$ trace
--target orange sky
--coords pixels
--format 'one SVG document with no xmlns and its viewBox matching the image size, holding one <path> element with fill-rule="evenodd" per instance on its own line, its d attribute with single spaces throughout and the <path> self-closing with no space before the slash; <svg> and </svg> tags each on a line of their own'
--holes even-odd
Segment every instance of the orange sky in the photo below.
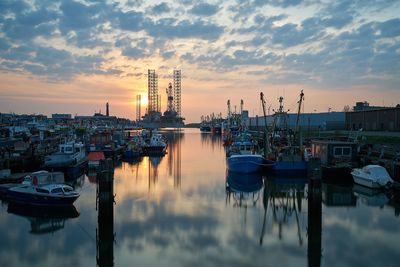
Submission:
<svg viewBox="0 0 400 267">
<path fill-rule="evenodd" d="M 358 101 L 368 101 L 370 105 L 393 106 L 400 103 L 400 17 L 400 2 L 338 2 L 334 1 L 307 3 L 300 1 L 225 1 L 218 3 L 210 1 L 181 3 L 167 0 L 161 3 L 152 0 L 133 4 L 129 2 L 102 2 L 92 3 L 68 1 L 47 5 L 41 1 L 4 2 L 0 14 L 0 112 L 37 114 L 68 113 L 74 115 L 91 115 L 95 112 L 105 112 L 105 103 L 109 102 L 111 115 L 136 120 L 136 95 L 141 94 L 145 102 L 147 95 L 147 69 L 155 69 L 159 77 L 159 93 L 162 97 L 162 112 L 167 108 L 165 89 L 171 80 L 173 69 L 182 70 L 182 113 L 186 123 L 199 122 L 201 116 L 213 113 L 227 115 L 226 101 L 230 98 L 233 111 L 236 104 L 239 111 L 240 98 L 244 100 L 244 108 L 252 116 L 262 113 L 259 97 L 260 90 L 265 93 L 268 106 L 276 109 L 278 96 L 284 95 L 286 108 L 294 110 L 300 90 L 304 90 L 305 96 L 304 112 L 342 111 L 345 105 L 353 106 Z M 146 110 L 143 102 L 142 116 Z"/>
</svg>

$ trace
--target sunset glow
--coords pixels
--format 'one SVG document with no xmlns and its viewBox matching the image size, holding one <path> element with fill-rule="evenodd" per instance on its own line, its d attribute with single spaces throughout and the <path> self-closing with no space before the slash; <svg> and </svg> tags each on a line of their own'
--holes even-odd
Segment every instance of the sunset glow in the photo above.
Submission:
<svg viewBox="0 0 400 267">
<path fill-rule="evenodd" d="M 204 2 L 190 1 L 86 1 L 2 1 L 0 15 L 0 113 L 64 113 L 88 115 L 105 110 L 105 103 L 109 101 L 111 115 L 135 119 L 136 95 L 142 95 L 142 115 L 147 105 L 147 69 L 155 69 L 159 76 L 158 86 L 163 111 L 167 110 L 165 89 L 171 81 L 173 69 L 182 69 L 182 114 L 187 122 L 199 122 L 201 114 L 220 113 L 226 114 L 226 100 L 238 106 L 242 98 L 251 116 L 260 114 L 259 92 L 263 91 L 271 105 L 277 107 L 277 95 L 284 95 L 288 106 L 295 101 L 301 89 L 306 93 L 305 111 L 341 111 L 345 105 L 353 106 L 356 101 L 367 101 L 374 105 L 392 106 L 400 103 L 400 25 L 400 3 L 396 1 L 328 1 L 323 2 L 303 1 L 208 1 Z"/>
</svg>

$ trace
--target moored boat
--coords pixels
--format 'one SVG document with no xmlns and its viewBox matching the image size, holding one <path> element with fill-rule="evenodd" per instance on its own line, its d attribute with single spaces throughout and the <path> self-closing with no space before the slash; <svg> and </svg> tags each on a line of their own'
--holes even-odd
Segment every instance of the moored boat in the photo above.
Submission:
<svg viewBox="0 0 400 267">
<path fill-rule="evenodd" d="M 241 141 L 237 141 L 233 143 L 229 148 L 227 152 L 227 164 L 228 170 L 232 172 L 243 173 L 249 173 L 260 172 L 263 167 L 264 158 L 259 154 L 255 153 L 256 150 L 255 143 L 248 140 Z"/>
<path fill-rule="evenodd" d="M 75 192 L 73 188 L 67 184 L 55 183 L 39 185 L 32 184 L 30 185 L 22 185 L 9 188 L 7 192 L 7 200 L 11 202 L 30 205 L 39 206 L 65 206 L 72 205 L 77 198 L 79 197 L 79 193 Z"/>
<path fill-rule="evenodd" d="M 252 173 L 259 172 L 262 170 L 264 158 L 260 155 L 256 154 L 244 155 L 239 154 L 235 155 L 232 155 L 227 158 L 228 165 L 228 169 L 230 172 L 245 173 Z"/>
<path fill-rule="evenodd" d="M 74 141 L 70 141 L 59 145 L 59 151 L 50 155 L 45 157 L 45 167 L 50 168 L 59 168 L 72 166 L 83 163 L 83 162 L 87 162 L 87 158 L 85 152 L 85 146 L 81 143 L 77 143 Z"/>
<path fill-rule="evenodd" d="M 392 179 L 385 168 L 379 165 L 368 165 L 361 168 L 355 168 L 351 171 L 351 175 L 352 175 L 355 183 L 368 187 L 373 188 L 384 188 L 391 187 L 393 183 Z"/>
<path fill-rule="evenodd" d="M 143 150 L 144 154 L 149 155 L 164 155 L 166 152 L 167 147 L 167 143 L 165 142 L 163 137 L 162 134 L 158 133 L 153 133 L 151 136 L 149 141 L 143 146 Z"/>
</svg>

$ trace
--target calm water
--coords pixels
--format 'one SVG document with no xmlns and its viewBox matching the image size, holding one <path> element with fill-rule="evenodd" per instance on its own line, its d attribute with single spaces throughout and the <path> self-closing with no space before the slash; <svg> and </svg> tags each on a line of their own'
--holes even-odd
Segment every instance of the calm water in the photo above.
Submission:
<svg viewBox="0 0 400 267">
<path fill-rule="evenodd" d="M 314 189 L 301 179 L 263 179 L 258 175 L 246 177 L 251 183 L 244 185 L 237 184 L 237 176 L 226 175 L 225 153 L 220 139 L 210 134 L 202 134 L 196 129 L 185 129 L 184 132 L 166 132 L 170 142 L 169 153 L 161 158 L 143 158 L 136 162 L 118 163 L 114 171 L 114 184 L 115 204 L 96 205 L 96 177 L 88 175 L 78 179 L 76 187 L 82 196 L 75 203 L 76 210 L 81 214 L 77 217 L 72 211 L 66 214 L 50 212 L 47 216 L 40 218 L 38 212 L 11 209 L 6 202 L 2 202 L 0 213 L 0 266 L 206 266 L 400 266 L 400 232 L 399 203 L 389 199 L 383 194 L 375 195 L 364 188 L 323 184 Z"/>
</svg>

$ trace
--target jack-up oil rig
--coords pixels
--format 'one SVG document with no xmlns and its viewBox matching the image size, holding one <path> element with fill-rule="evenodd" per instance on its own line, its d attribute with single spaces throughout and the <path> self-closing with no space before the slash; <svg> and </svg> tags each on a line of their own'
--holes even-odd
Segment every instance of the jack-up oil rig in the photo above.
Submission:
<svg viewBox="0 0 400 267">
<path fill-rule="evenodd" d="M 140 117 L 140 109 L 136 109 L 138 113 L 136 117 L 141 119 L 138 123 L 138 125 L 147 128 L 181 127 L 184 126 L 184 119 L 181 115 L 181 70 L 173 70 L 173 82 L 169 84 L 166 89 L 167 97 L 167 109 L 162 115 L 161 110 L 161 95 L 158 94 L 158 76 L 155 70 L 148 69 L 148 106 L 146 114 L 142 117 Z"/>
</svg>

